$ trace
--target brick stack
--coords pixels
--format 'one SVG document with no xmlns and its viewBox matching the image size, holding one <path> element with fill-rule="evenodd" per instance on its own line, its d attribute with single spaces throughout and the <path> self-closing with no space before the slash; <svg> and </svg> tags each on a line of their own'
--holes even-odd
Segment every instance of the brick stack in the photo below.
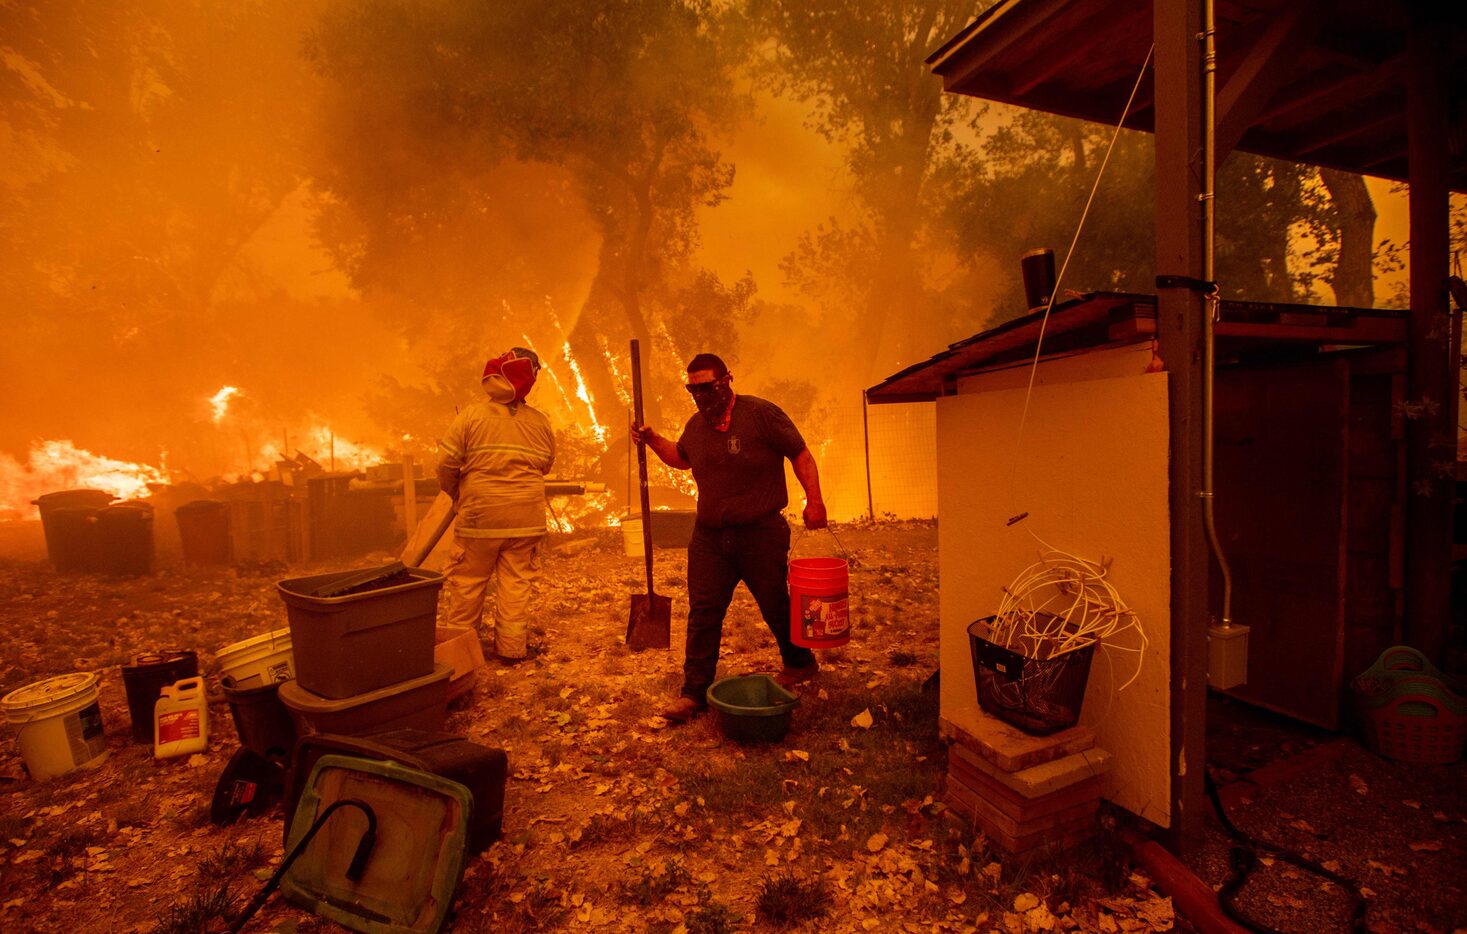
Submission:
<svg viewBox="0 0 1467 934">
<path fill-rule="evenodd" d="M 980 829 L 1007 854 L 1019 855 L 1041 850 L 1058 851 L 1082 842 L 1094 832 L 1101 788 L 1099 776 L 1109 767 L 1109 754 L 1094 746 L 1093 732 L 1081 725 L 1044 737 L 1031 736 L 972 706 L 945 712 L 940 721 L 941 734 L 948 744 L 948 768 L 944 799 L 951 809 Z"/>
</svg>

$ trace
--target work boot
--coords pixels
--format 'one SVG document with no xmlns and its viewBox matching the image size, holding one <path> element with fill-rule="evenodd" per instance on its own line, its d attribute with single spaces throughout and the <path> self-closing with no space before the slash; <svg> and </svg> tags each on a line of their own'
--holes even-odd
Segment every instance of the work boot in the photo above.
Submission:
<svg viewBox="0 0 1467 934">
<path fill-rule="evenodd" d="M 786 666 L 774 677 L 774 681 L 787 690 L 793 690 L 796 685 L 808 682 L 816 678 L 820 672 L 818 662 L 813 660 L 809 665 L 797 667 Z"/>
<path fill-rule="evenodd" d="M 681 695 L 658 714 L 671 723 L 679 724 L 687 722 L 707 709 L 707 705 L 689 696 Z"/>
</svg>

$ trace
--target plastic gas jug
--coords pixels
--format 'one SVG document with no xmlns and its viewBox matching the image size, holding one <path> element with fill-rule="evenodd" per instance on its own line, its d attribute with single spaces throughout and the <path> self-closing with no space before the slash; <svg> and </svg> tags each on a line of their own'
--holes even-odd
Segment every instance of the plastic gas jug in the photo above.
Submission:
<svg viewBox="0 0 1467 934">
<path fill-rule="evenodd" d="M 198 676 L 178 681 L 171 685 L 163 688 L 154 709 L 154 756 L 159 759 L 202 752 L 206 749 L 208 737 L 208 711 L 203 679 Z"/>
</svg>

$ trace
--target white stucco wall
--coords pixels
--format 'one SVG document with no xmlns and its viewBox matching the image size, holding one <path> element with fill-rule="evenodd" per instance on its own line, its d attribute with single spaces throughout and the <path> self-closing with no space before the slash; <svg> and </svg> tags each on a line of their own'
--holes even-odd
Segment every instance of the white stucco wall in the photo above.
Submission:
<svg viewBox="0 0 1467 934">
<path fill-rule="evenodd" d="M 1145 373 L 1152 356 L 1149 343 L 1068 357 L 1040 365 L 1021 441 L 1019 427 L 1029 370 L 1023 367 L 971 377 L 959 384 L 960 394 L 937 401 L 942 709 L 977 706 L 966 626 L 996 611 L 1003 587 L 1040 556 L 1036 535 L 1050 545 L 1089 560 L 1115 559 L 1108 579 L 1140 617 L 1149 641 L 1138 680 L 1123 692 L 1115 692 L 1133 673 L 1136 654 L 1101 650 L 1095 656 L 1081 717 L 1113 759 L 1104 783 L 1104 797 L 1163 827 L 1169 826 L 1169 544 L 1167 383 L 1165 373 Z M 1029 517 L 1010 527 L 1006 521 L 1025 511 Z"/>
</svg>

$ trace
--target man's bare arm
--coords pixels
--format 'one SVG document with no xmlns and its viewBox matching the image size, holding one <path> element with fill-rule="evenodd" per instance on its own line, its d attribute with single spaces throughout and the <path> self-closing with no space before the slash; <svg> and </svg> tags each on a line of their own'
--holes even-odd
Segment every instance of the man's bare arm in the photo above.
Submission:
<svg viewBox="0 0 1467 934">
<path fill-rule="evenodd" d="M 676 443 L 662 436 L 650 427 L 637 425 L 634 420 L 631 424 L 632 441 L 639 443 L 644 443 L 666 464 L 674 469 L 685 470 L 690 469 L 690 464 L 679 454 Z"/>
<path fill-rule="evenodd" d="M 794 474 L 805 492 L 806 502 L 803 512 L 804 521 L 807 529 L 816 530 L 827 527 L 827 517 L 819 482 L 818 471 L 814 458 L 807 447 L 791 460 Z"/>
</svg>

